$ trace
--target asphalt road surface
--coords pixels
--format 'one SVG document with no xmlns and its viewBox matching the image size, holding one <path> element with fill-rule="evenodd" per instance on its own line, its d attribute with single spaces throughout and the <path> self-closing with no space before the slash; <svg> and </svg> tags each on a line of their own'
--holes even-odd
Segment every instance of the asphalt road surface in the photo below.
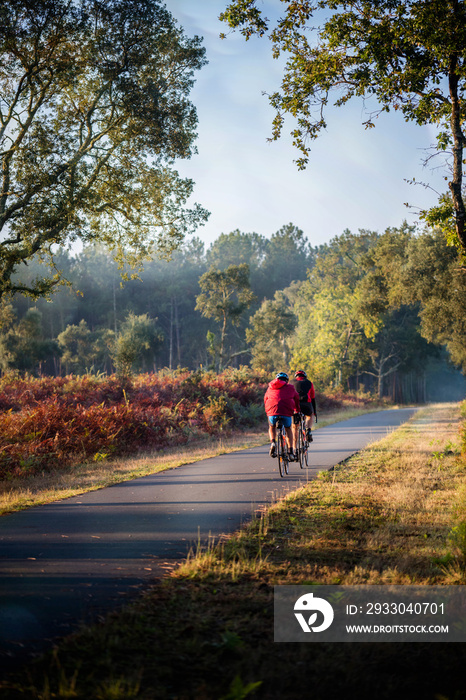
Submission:
<svg viewBox="0 0 466 700">
<path fill-rule="evenodd" d="M 369 414 L 316 430 L 310 449 L 309 469 L 301 470 L 297 463 L 290 463 L 290 475 L 279 478 L 277 460 L 269 458 L 267 445 L 204 460 L 43 506 L 0 517 L 0 670 L 22 663 L 32 655 L 51 647 L 53 642 L 126 601 L 158 578 L 171 563 L 185 558 L 190 548 L 208 540 L 236 530 L 258 510 L 314 477 L 318 471 L 331 468 L 367 445 L 381 438 L 411 417 L 415 409 L 407 408 Z"/>
</svg>

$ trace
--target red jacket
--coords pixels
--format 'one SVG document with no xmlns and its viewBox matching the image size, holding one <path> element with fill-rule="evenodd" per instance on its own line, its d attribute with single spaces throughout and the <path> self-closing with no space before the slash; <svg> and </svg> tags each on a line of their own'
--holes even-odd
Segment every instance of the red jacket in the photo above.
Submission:
<svg viewBox="0 0 466 700">
<path fill-rule="evenodd" d="M 281 380 L 275 379 L 269 383 L 268 388 L 264 397 L 264 403 L 267 416 L 279 415 L 291 417 L 296 412 L 300 412 L 300 404 L 299 395 L 293 386 Z"/>
</svg>

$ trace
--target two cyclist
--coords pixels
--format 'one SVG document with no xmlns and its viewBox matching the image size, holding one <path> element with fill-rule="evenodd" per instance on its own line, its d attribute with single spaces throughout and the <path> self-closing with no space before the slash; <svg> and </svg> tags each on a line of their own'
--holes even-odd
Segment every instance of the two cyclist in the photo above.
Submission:
<svg viewBox="0 0 466 700">
<path fill-rule="evenodd" d="M 295 450 L 300 412 L 306 417 L 306 424 L 307 438 L 310 443 L 313 439 L 311 428 L 314 416 L 317 422 L 315 391 L 313 384 L 307 377 L 306 373 L 301 369 L 295 373 L 293 381 L 289 382 L 289 376 L 284 372 L 279 372 L 274 380 L 270 382 L 264 397 L 264 404 L 269 423 L 270 457 L 276 457 L 276 421 L 281 418 L 285 428 L 287 445 L 289 456 L 289 461 L 295 461 Z"/>
</svg>

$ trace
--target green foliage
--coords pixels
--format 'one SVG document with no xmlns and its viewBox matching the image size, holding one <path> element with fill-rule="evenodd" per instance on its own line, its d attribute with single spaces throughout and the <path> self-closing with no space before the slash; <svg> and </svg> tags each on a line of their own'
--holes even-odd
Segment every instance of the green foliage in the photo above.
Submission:
<svg viewBox="0 0 466 700">
<path fill-rule="evenodd" d="M 130 376 L 137 368 L 141 369 L 145 366 L 150 365 L 150 361 L 155 359 L 155 355 L 163 340 L 163 335 L 156 325 L 157 319 L 150 319 L 147 314 L 137 316 L 134 314 L 130 313 L 122 325 L 120 334 L 116 338 L 114 353 L 114 360 L 118 373 L 123 376 Z"/>
<path fill-rule="evenodd" d="M 250 279 L 251 287 L 258 300 L 273 297 L 275 292 L 288 286 L 294 281 L 305 280 L 308 269 L 313 267 L 315 252 L 304 235 L 303 231 L 293 224 L 289 223 L 273 233 L 269 239 L 256 233 L 243 233 L 237 230 L 227 234 L 221 234 L 217 240 L 211 245 L 206 254 L 206 260 L 209 265 L 218 269 L 224 269 L 230 265 L 235 264 L 248 263 L 250 270 Z"/>
<path fill-rule="evenodd" d="M 296 329 L 297 319 L 287 300 L 286 295 L 282 292 L 276 292 L 274 300 L 264 300 L 260 308 L 250 319 L 250 325 L 246 332 L 246 340 L 252 344 L 252 366 L 256 369 L 262 369 L 271 373 L 278 367 L 288 369 L 291 355 L 290 339 Z"/>
<path fill-rule="evenodd" d="M 153 259 L 145 263 L 139 277 L 120 282 L 120 271 L 131 276 L 129 265 L 120 270 L 103 245 L 87 245 L 75 256 L 63 251 L 56 258 L 57 265 L 72 286 L 57 288 L 50 300 L 38 299 L 36 305 L 42 316 L 42 325 L 45 338 L 54 339 L 70 325 L 77 326 L 84 320 L 90 332 L 94 358 L 83 369 L 112 373 L 114 369 L 110 351 L 111 333 L 117 333 L 129 313 L 157 318 L 157 324 L 165 338 L 156 355 L 156 368 L 216 366 L 219 356 L 220 333 L 210 320 L 195 310 L 196 297 L 199 293 L 199 278 L 215 263 L 215 268 L 223 271 L 231 265 L 249 260 L 251 291 L 257 298 L 243 314 L 238 325 L 228 323 L 224 353 L 226 362 L 237 366 L 250 358 L 240 351 L 247 351 L 245 332 L 249 319 L 259 308 L 258 300 L 272 299 L 288 278 L 298 283 L 306 278 L 306 272 L 313 264 L 313 252 L 307 240 L 302 238 L 298 228 L 289 223 L 269 238 L 256 234 L 244 234 L 238 231 L 223 235 L 206 250 L 200 238 L 191 238 L 173 252 L 171 260 Z M 49 271 L 36 257 L 13 280 L 18 284 L 29 287 L 37 277 L 45 278 Z M 29 300 L 20 294 L 11 299 L 15 313 L 20 320 L 28 310 Z M 60 362 L 46 364 L 48 373 L 60 372 Z M 287 274 L 275 276 L 271 272 L 284 262 Z M 69 366 L 67 371 L 82 372 L 84 363 Z M 204 341 L 208 332 L 214 333 L 214 347 Z"/>
<path fill-rule="evenodd" d="M 313 267 L 315 260 L 315 252 L 305 237 L 303 231 L 293 224 L 289 223 L 281 228 L 271 236 L 267 250 L 267 255 L 263 263 L 263 273 L 270 287 L 271 282 L 276 289 L 284 289 L 297 280 L 305 280 L 309 269 Z M 267 296 L 271 297 L 270 292 Z"/>
<path fill-rule="evenodd" d="M 81 320 L 78 325 L 68 325 L 64 331 L 58 335 L 58 345 L 62 352 L 61 361 L 65 368 L 66 373 L 86 374 L 92 368 L 108 365 L 115 342 L 115 335 L 113 331 L 101 328 L 91 333 L 85 320 Z"/>
<path fill-rule="evenodd" d="M 461 446 L 461 453 L 464 461 L 466 458 L 466 401 L 463 401 L 461 405 L 461 415 L 463 419 L 460 432 Z"/>
<path fill-rule="evenodd" d="M 229 692 L 219 700 L 242 700 L 258 689 L 262 685 L 262 681 L 251 682 L 244 684 L 239 675 L 237 675 L 233 680 L 230 686 Z"/>
<path fill-rule="evenodd" d="M 437 228 L 442 231 L 448 244 L 458 249 L 462 246 L 455 227 L 455 209 L 451 196 L 445 194 L 440 197 L 437 205 L 432 207 L 428 210 L 421 211 L 420 215 L 420 219 L 425 221 L 428 226 L 433 229 Z"/>
<path fill-rule="evenodd" d="M 439 276 L 434 281 L 425 268 L 423 280 L 413 273 L 414 251 L 417 245 L 423 246 L 429 237 L 417 237 L 412 229 L 404 225 L 398 229 L 389 229 L 381 235 L 361 230 L 357 236 L 347 231 L 319 250 L 315 266 L 299 289 L 294 309 L 299 319 L 293 353 L 293 365 L 305 367 L 321 387 L 345 385 L 356 378 L 374 377 L 372 381 L 379 396 L 384 395 L 387 379 L 396 372 L 423 373 L 429 360 L 439 354 L 434 346 L 421 337 L 421 332 L 430 341 L 435 339 L 427 336 L 421 325 L 422 313 L 419 296 L 413 291 L 417 283 L 428 285 L 430 292 L 439 291 Z M 445 241 L 441 239 L 443 248 L 447 249 Z"/>
<path fill-rule="evenodd" d="M 70 372 L 83 373 L 85 369 L 93 364 L 93 356 L 90 339 L 91 333 L 85 321 L 81 320 L 79 325 L 69 325 L 58 337 L 58 344 L 62 351 L 62 361 L 66 368 L 67 373 Z"/>
<path fill-rule="evenodd" d="M 121 287 L 116 264 L 103 247 L 87 246 L 75 257 L 63 254 L 60 263 L 80 295 L 61 288 L 50 303 L 39 299 L 36 307 L 41 315 L 41 342 L 48 343 L 60 336 L 60 345 L 43 346 L 44 355 L 16 351 L 6 340 L 27 328 L 28 300 L 16 295 L 11 304 L 4 302 L 0 314 L 0 352 L 4 369 L 53 373 L 115 372 L 115 336 L 126 337 L 120 341 L 123 373 L 179 367 L 219 368 L 220 363 L 235 366 L 251 361 L 254 367 L 273 372 L 278 365 L 307 369 L 319 388 L 341 386 L 348 390 L 396 392 L 399 400 L 422 400 L 423 380 L 429 364 L 435 361 L 445 374 L 446 352 L 438 346 L 446 346 L 456 365 L 464 366 L 465 283 L 456 249 L 447 245 L 440 230 L 420 232 L 405 224 L 380 234 L 362 229 L 356 235 L 348 231 L 313 251 L 294 225 L 285 226 L 269 238 L 235 231 L 218 239 L 205 253 L 201 240 L 194 239 L 174 252 L 172 261 L 152 260 L 137 279 L 129 280 Z M 130 331 L 125 321 L 131 316 L 156 320 L 156 338 Z M 296 280 L 280 291 L 269 273 L 282 258 Z M 206 308 L 214 316 L 203 316 L 195 302 L 199 294 L 199 279 L 205 275 L 214 286 L 205 293 Z M 229 268 L 238 271 L 232 260 L 240 261 L 251 255 L 250 273 L 229 278 Z M 266 275 L 271 293 L 265 300 L 249 302 L 251 295 L 267 288 L 264 282 Z M 27 267 L 32 279 L 44 271 L 35 260 Z M 219 265 L 210 276 L 207 263 L 215 259 Z M 246 303 L 237 296 L 244 280 Z M 451 367 L 449 379 L 460 387 Z M 449 400 L 447 385 L 441 400 Z"/>
<path fill-rule="evenodd" d="M 32 372 L 59 355 L 58 345 L 55 341 L 44 338 L 42 327 L 42 316 L 39 310 L 34 308 L 29 309 L 21 320 L 17 322 L 11 305 L 3 304 L 0 323 L 0 367 L 4 372 L 13 367 L 19 370 Z"/>
<path fill-rule="evenodd" d="M 346 231 L 341 236 L 334 239 L 327 245 L 321 247 L 317 254 L 316 265 L 310 273 L 307 281 L 301 285 L 295 307 L 299 321 L 292 359 L 293 365 L 306 368 L 321 387 L 341 386 L 354 371 L 361 371 L 364 362 L 367 358 L 362 343 L 364 337 L 363 320 L 359 308 L 361 299 L 358 289 L 358 284 L 364 276 L 363 260 L 367 253 L 377 240 L 377 234 L 361 230 L 358 236 Z"/>
<path fill-rule="evenodd" d="M 238 326 L 243 313 L 250 305 L 254 298 L 254 295 L 250 288 L 249 273 L 249 267 L 245 262 L 238 265 L 230 265 L 224 270 L 216 270 L 212 268 L 201 276 L 199 283 L 201 294 L 197 296 L 196 310 L 200 311 L 203 316 L 214 319 L 220 326 L 220 340 L 218 348 L 218 363 L 219 371 L 225 364 L 225 345 L 227 329 L 227 323 Z M 211 349 L 215 350 L 215 345 L 211 337 L 210 342 Z"/>
<path fill-rule="evenodd" d="M 227 234 L 223 233 L 212 243 L 207 252 L 206 257 L 208 265 L 217 269 L 223 269 L 230 266 L 245 263 L 249 265 L 251 273 L 260 268 L 266 256 L 269 245 L 268 239 L 256 233 L 243 233 L 237 229 Z"/>
<path fill-rule="evenodd" d="M 380 275 L 384 276 L 387 285 L 391 289 L 389 297 L 391 306 L 398 306 L 402 304 L 414 305 L 418 310 L 421 334 L 428 342 L 445 346 L 454 364 L 466 370 L 466 354 L 464 345 L 466 302 L 466 282 L 461 267 L 460 257 L 456 249 L 446 243 L 443 233 L 438 230 L 426 231 L 419 235 L 402 236 L 401 246 L 396 249 L 393 245 L 381 247 L 377 264 Z"/>
<path fill-rule="evenodd" d="M 190 211 L 184 207 L 193 190 L 192 180 L 181 179 L 171 166 L 177 158 L 189 158 L 192 154 L 197 119 L 195 110 L 188 98 L 195 72 L 206 63 L 199 38 L 188 39 L 160 0 L 110 0 L 102 4 L 83 0 L 70 3 L 60 0 L 11 0 L 0 7 L 0 83 L 2 178 L 0 197 L 0 296 L 10 291 L 27 293 L 35 297 L 47 294 L 62 276 L 53 261 L 53 251 L 80 239 L 85 242 L 104 241 L 119 260 L 137 264 L 155 250 L 168 252 L 177 246 L 187 233 L 205 220 L 207 213 L 196 204 Z M 51 262 L 52 272 L 23 285 L 14 280 L 13 273 L 36 254 Z"/>
</svg>

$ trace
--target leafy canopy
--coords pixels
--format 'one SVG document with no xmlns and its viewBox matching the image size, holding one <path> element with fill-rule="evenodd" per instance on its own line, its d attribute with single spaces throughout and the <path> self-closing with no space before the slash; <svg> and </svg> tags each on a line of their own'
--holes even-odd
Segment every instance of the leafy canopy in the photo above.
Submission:
<svg viewBox="0 0 466 700">
<path fill-rule="evenodd" d="M 36 254 L 53 260 L 53 251 L 77 240 L 104 242 L 121 262 L 124 258 L 135 264 L 155 250 L 170 251 L 208 215 L 197 205 L 189 211 L 184 206 L 194 187 L 190 179 L 181 179 L 172 166 L 176 159 L 191 157 L 197 121 L 196 112 L 188 98 L 195 72 L 206 63 L 199 37 L 188 39 L 159 0 L 75 0 L 10 0 L 0 6 L 0 148 L 2 163 L 0 186 L 0 297 L 9 292 L 21 292 L 39 296 L 47 293 L 59 279 L 59 273 L 25 286 L 12 281 L 13 273 Z"/>
<path fill-rule="evenodd" d="M 275 58 L 283 53 L 288 57 L 280 90 L 270 96 L 270 102 L 277 112 L 273 124 L 273 139 L 280 137 L 286 114 L 296 118 L 296 127 L 292 132 L 294 143 L 302 153 L 297 162 L 300 168 L 306 167 L 309 155 L 309 144 L 326 126 L 326 110 L 332 106 L 342 106 L 354 97 L 375 98 L 377 103 L 365 122 L 366 127 L 373 127 L 375 118 L 381 111 L 400 110 L 407 121 L 413 121 L 419 125 L 434 125 L 438 132 L 438 150 L 451 155 L 451 172 L 446 178 L 449 182 L 449 193 L 442 197 L 438 207 L 422 214 L 431 223 L 441 224 L 454 242 L 466 253 L 465 210 L 462 192 L 465 105 L 466 6 L 459 0 L 283 0 L 283 14 L 272 28 L 258 0 L 233 0 L 219 17 L 233 29 L 237 29 L 248 39 L 253 35 L 263 36 L 269 31 Z"/>
</svg>

